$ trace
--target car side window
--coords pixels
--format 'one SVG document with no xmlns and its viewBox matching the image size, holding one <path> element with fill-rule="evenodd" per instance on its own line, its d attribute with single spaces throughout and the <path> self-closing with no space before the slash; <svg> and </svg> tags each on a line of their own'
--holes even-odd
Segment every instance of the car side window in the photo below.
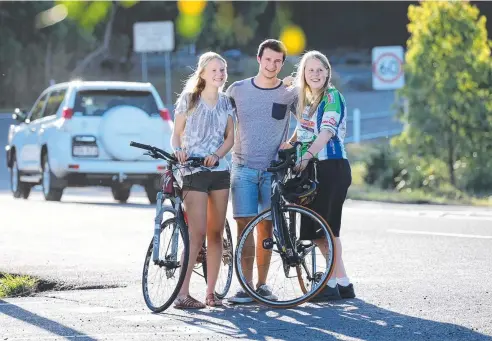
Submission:
<svg viewBox="0 0 492 341">
<path fill-rule="evenodd" d="M 40 98 L 36 103 L 31 111 L 30 120 L 31 122 L 38 119 L 42 117 L 43 115 L 45 104 L 48 94 L 46 94 Z"/>
<path fill-rule="evenodd" d="M 46 107 L 44 111 L 43 117 L 51 116 L 52 115 L 56 115 L 60 106 L 64 99 L 66 89 L 62 89 L 58 90 L 52 91 L 48 99 L 48 101 Z"/>
</svg>

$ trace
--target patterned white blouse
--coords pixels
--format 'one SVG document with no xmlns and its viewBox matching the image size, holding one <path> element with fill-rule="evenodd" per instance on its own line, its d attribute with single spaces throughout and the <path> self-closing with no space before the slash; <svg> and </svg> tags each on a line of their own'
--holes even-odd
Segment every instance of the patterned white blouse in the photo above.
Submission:
<svg viewBox="0 0 492 341">
<path fill-rule="evenodd" d="M 235 111 L 230 98 L 223 93 L 219 93 L 219 97 L 215 106 L 211 108 L 200 98 L 196 106 L 191 112 L 187 114 L 188 103 L 192 95 L 187 93 L 180 96 L 175 107 L 175 115 L 187 115 L 185 128 L 182 137 L 181 146 L 188 156 L 201 157 L 205 157 L 216 152 L 219 147 L 224 143 L 224 136 L 226 129 L 229 115 L 234 119 Z M 214 171 L 222 171 L 231 169 L 229 164 L 225 158 L 222 158 L 218 167 L 210 169 Z M 200 171 L 202 168 L 186 169 L 185 172 L 181 171 L 181 175 L 188 175 Z"/>
</svg>

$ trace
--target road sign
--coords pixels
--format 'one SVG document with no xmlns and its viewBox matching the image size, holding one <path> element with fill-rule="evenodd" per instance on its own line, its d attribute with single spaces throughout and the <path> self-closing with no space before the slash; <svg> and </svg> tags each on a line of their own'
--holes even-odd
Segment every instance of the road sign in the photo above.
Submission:
<svg viewBox="0 0 492 341">
<path fill-rule="evenodd" d="M 175 47 L 174 30 L 174 23 L 171 21 L 161 21 L 157 22 L 138 22 L 133 25 L 134 41 L 134 52 L 168 52 L 173 51 Z"/>
<path fill-rule="evenodd" d="M 174 23 L 171 21 L 160 21 L 156 22 L 138 22 L 133 25 L 134 39 L 134 52 L 141 53 L 142 59 L 142 80 L 147 83 L 148 79 L 147 57 L 146 53 L 155 52 L 164 52 L 165 56 L 165 72 L 166 106 L 172 110 L 172 89 L 171 66 L 171 58 L 170 53 L 175 49 L 174 28 Z"/>
<path fill-rule="evenodd" d="M 398 89 L 404 86 L 405 83 L 403 67 L 404 63 L 404 49 L 400 46 L 385 46 L 383 47 L 374 47 L 372 50 L 372 82 L 374 90 L 389 90 Z"/>
</svg>

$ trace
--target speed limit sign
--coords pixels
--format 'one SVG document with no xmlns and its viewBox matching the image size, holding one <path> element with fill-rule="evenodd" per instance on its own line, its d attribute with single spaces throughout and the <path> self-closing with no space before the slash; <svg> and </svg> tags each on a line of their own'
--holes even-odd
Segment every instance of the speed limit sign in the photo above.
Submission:
<svg viewBox="0 0 492 341">
<path fill-rule="evenodd" d="M 374 90 L 387 90 L 398 89 L 404 86 L 405 81 L 403 68 L 404 52 L 403 47 L 399 46 L 385 46 L 383 47 L 374 47 L 372 50 L 372 82 Z"/>
</svg>

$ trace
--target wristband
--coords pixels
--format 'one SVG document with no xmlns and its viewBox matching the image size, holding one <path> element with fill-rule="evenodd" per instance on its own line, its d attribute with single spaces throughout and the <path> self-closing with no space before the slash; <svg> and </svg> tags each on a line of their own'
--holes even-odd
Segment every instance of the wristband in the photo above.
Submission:
<svg viewBox="0 0 492 341">
<path fill-rule="evenodd" d="M 174 148 L 174 150 L 175 152 L 182 151 L 184 150 L 180 147 L 178 147 Z"/>
<path fill-rule="evenodd" d="M 215 153 L 210 154 L 214 156 L 218 159 L 217 160 L 218 162 L 220 159 L 220 157 Z"/>
<path fill-rule="evenodd" d="M 305 151 L 310 154 L 311 154 L 311 157 L 314 158 L 313 152 L 312 154 L 309 150 Z"/>
</svg>

